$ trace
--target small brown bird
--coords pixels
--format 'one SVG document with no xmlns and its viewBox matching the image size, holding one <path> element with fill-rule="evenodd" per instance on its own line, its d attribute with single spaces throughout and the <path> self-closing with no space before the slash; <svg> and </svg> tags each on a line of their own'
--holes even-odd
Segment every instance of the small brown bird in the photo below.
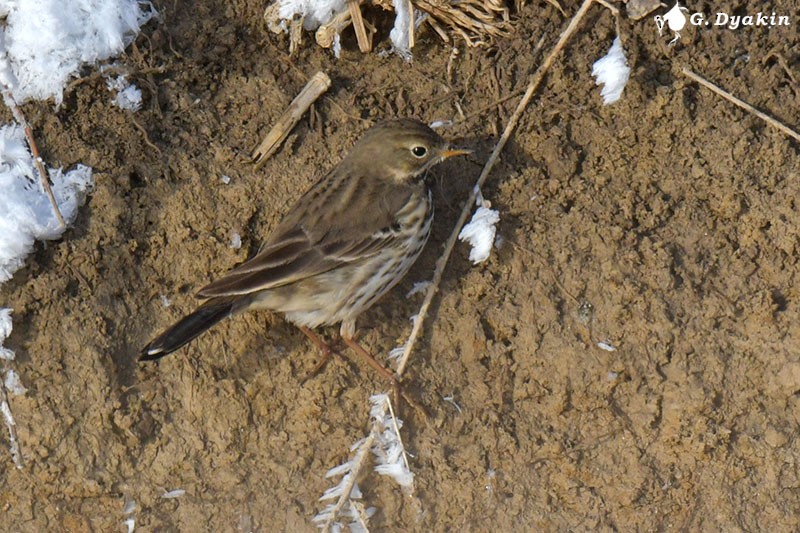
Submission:
<svg viewBox="0 0 800 533">
<path fill-rule="evenodd" d="M 289 211 L 256 256 L 200 290 L 198 296 L 207 299 L 199 308 L 166 330 L 143 349 L 139 360 L 156 360 L 183 346 L 224 318 L 245 310 L 266 309 L 282 313 L 328 355 L 331 350 L 310 329 L 341 323 L 340 333 L 344 341 L 383 373 L 387 374 L 354 339 L 357 317 L 370 307 L 405 275 L 420 254 L 430 234 L 433 211 L 430 192 L 424 181 L 424 172 L 449 157 L 471 152 L 453 148 L 427 126 L 415 120 L 401 119 L 383 122 L 369 129 L 340 163 L 315 183 Z"/>
</svg>

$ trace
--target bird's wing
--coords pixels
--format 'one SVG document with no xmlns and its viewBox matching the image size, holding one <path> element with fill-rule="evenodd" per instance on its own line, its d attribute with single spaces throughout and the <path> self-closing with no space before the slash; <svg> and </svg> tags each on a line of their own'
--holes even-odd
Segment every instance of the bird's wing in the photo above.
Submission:
<svg viewBox="0 0 800 533">
<path fill-rule="evenodd" d="M 333 172 L 319 181 L 299 199 L 256 256 L 235 268 L 219 279 L 201 289 L 197 294 L 203 298 L 247 294 L 288 284 L 329 271 L 347 263 L 354 262 L 377 253 L 397 238 L 398 228 L 394 226 L 396 215 L 411 198 L 416 190 L 381 181 L 365 179 L 348 173 L 338 175 Z"/>
</svg>

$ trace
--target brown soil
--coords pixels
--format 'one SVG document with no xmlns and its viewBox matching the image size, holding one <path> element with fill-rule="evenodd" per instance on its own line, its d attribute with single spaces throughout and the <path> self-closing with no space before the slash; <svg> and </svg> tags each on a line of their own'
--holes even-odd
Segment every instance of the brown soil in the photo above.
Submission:
<svg viewBox="0 0 800 533">
<path fill-rule="evenodd" d="M 407 388 L 432 412 L 429 423 L 401 406 L 417 490 L 407 497 L 390 480 L 371 474 L 360 482 L 375 530 L 570 531 L 644 530 L 789 531 L 800 529 L 800 361 L 798 143 L 681 76 L 680 67 L 689 66 L 790 125 L 800 114 L 797 7 L 786 0 L 771 8 L 792 18 L 790 28 L 688 29 L 672 49 L 650 19 L 621 22 L 633 75 L 621 101 L 605 108 L 590 73 L 592 63 L 607 52 L 614 35 L 614 18 L 595 6 L 530 106 L 483 192 L 501 214 L 502 246 L 480 267 L 470 265 L 465 244 L 457 247 L 409 372 Z M 125 502 L 135 500 L 134 519 L 142 531 L 311 531 L 330 468 L 347 459 L 350 446 L 368 431 L 368 396 L 386 388 L 380 378 L 355 359 L 335 358 L 320 376 L 300 384 L 319 356 L 302 334 L 277 316 L 261 313 L 233 318 L 157 365 L 136 363 L 137 352 L 155 333 L 195 305 L 193 291 L 252 254 L 286 209 L 320 173 L 334 164 L 372 120 L 411 115 L 427 121 L 467 116 L 444 134 L 478 149 L 473 157 L 435 169 L 438 222 L 430 245 L 408 278 L 360 321 L 364 345 L 382 355 L 406 337 L 421 297 L 404 298 L 413 282 L 430 278 L 434 261 L 516 100 L 485 110 L 499 98 L 523 89 L 543 56 L 567 22 L 550 4 L 535 2 L 524 8 L 513 36 L 487 49 L 461 49 L 446 76 L 452 52 L 429 31 L 418 36 L 415 63 L 359 53 L 353 35 L 346 36 L 340 61 L 307 41 L 295 57 L 288 57 L 286 37 L 269 34 L 262 21 L 264 1 L 156 2 L 162 20 L 150 23 L 122 62 L 145 93 L 145 108 L 133 115 L 113 107 L 103 81 L 93 77 L 69 91 L 59 111 L 46 103 L 25 106 L 49 164 L 94 166 L 97 186 L 74 226 L 59 242 L 43 244 L 0 293 L 0 303 L 14 308 L 15 328 L 8 342 L 28 395 L 11 398 L 28 467 L 18 472 L 8 458 L 2 464 L 0 531 L 121 531 Z M 247 155 L 312 73 L 322 68 L 331 75 L 333 87 L 262 170 L 254 171 Z M 751 0 L 726 8 L 740 14 L 757 13 L 764 4 Z M 243 248 L 230 248 L 231 232 L 242 234 Z M 186 489 L 181 498 L 163 499 L 164 491 Z M 601 340 L 617 347 L 613 353 L 599 348 Z M 689 7 L 711 13 L 710 2 Z"/>
</svg>

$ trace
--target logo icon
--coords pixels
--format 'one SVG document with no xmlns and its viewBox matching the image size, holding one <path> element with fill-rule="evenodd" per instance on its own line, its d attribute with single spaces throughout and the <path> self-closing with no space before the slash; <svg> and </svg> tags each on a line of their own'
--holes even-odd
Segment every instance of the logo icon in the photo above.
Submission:
<svg viewBox="0 0 800 533">
<path fill-rule="evenodd" d="M 684 13 L 689 11 L 686 7 L 680 6 L 677 0 L 675 4 L 664 16 L 658 15 L 654 17 L 658 30 L 660 36 L 662 33 L 665 23 L 670 30 L 674 32 L 674 37 L 669 43 L 670 46 L 677 42 L 681 38 L 680 31 L 686 26 L 687 18 Z"/>
</svg>

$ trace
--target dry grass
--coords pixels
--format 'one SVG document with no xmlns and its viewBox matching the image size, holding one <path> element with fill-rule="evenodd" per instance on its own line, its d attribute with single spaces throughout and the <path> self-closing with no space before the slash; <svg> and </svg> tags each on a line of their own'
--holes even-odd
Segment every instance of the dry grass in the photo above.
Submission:
<svg viewBox="0 0 800 533">
<path fill-rule="evenodd" d="M 419 26 L 429 26 L 446 43 L 463 42 L 471 47 L 490 45 L 497 38 L 509 36 L 513 31 L 512 13 L 520 10 L 525 0 L 407 0 L 406 8 L 400 11 L 410 11 L 408 50 L 414 46 L 416 29 L 415 22 L 419 21 Z M 323 22 L 316 32 L 316 43 L 325 48 L 335 47 L 336 36 L 352 24 L 357 37 L 360 50 L 365 53 L 373 49 L 373 39 L 376 29 L 364 12 L 364 8 L 377 7 L 387 11 L 396 11 L 394 0 L 351 0 L 344 11 Z M 279 17 L 280 0 L 267 7 L 264 16 L 269 28 L 276 33 L 290 32 L 290 52 L 298 49 L 302 36 L 302 20 L 284 20 Z M 565 14 L 557 0 L 546 0 L 550 5 Z"/>
</svg>

